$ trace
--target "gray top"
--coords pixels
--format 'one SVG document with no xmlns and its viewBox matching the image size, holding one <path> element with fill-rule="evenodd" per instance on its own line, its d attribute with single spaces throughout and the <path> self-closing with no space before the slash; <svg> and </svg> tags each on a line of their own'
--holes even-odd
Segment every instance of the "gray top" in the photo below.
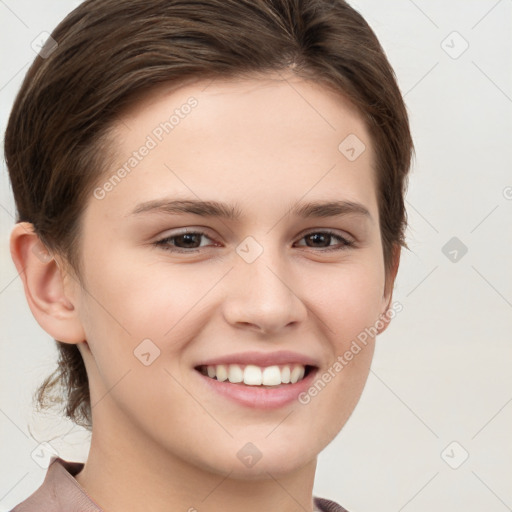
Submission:
<svg viewBox="0 0 512 512">
<path fill-rule="evenodd" d="M 40 487 L 25 500 L 16 506 L 11 512 L 53 512 L 104 512 L 96 502 L 87 494 L 74 477 L 82 470 L 84 463 L 66 461 L 53 455 L 44 480 Z M 315 512 L 348 512 L 344 508 L 332 501 L 321 498 L 314 497 Z"/>
</svg>

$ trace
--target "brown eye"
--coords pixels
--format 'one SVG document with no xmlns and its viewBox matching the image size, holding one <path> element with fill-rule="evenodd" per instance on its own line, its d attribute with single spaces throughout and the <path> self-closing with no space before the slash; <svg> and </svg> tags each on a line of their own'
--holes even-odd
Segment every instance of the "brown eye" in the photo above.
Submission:
<svg viewBox="0 0 512 512">
<path fill-rule="evenodd" d="M 307 247 L 316 248 L 327 248 L 323 249 L 328 251 L 335 250 L 341 250 L 350 247 L 354 246 L 354 242 L 347 239 L 336 233 L 329 231 L 318 231 L 306 234 L 302 239 L 308 241 L 306 244 Z M 338 246 L 333 246 L 329 243 L 334 239 L 339 242 Z"/>
<path fill-rule="evenodd" d="M 154 245 L 170 251 L 181 252 L 190 252 L 198 250 L 205 245 L 201 245 L 201 237 L 211 240 L 205 233 L 198 231 L 191 231 L 168 236 L 155 242 Z"/>
</svg>

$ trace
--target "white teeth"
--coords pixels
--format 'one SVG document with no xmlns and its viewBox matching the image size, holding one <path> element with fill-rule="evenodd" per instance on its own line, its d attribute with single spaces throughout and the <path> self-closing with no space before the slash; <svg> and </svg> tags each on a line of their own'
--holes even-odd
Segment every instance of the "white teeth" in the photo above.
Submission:
<svg viewBox="0 0 512 512">
<path fill-rule="evenodd" d="M 278 366 L 265 367 L 262 373 L 262 385 L 277 385 L 281 384 L 281 373 Z"/>
<path fill-rule="evenodd" d="M 224 365 L 217 365 L 216 370 L 216 376 L 217 380 L 222 381 L 223 381 L 227 380 L 228 376 L 226 366 Z"/>
<path fill-rule="evenodd" d="M 239 365 L 229 365 L 228 378 L 229 382 L 234 383 L 239 383 L 243 381 L 244 377 L 242 370 Z"/>
<path fill-rule="evenodd" d="M 291 372 L 290 379 L 290 383 L 295 383 L 299 381 L 299 380 L 303 378 L 305 370 L 303 366 L 297 365 L 296 365 Z"/>
<path fill-rule="evenodd" d="M 262 385 L 262 373 L 260 368 L 256 366 L 252 365 L 247 365 L 244 371 L 244 384 L 249 385 Z"/>
<path fill-rule="evenodd" d="M 280 366 L 276 365 L 265 367 L 259 367 L 255 365 L 249 365 L 245 366 L 236 364 L 225 365 L 221 364 L 203 367 L 203 374 L 207 375 L 211 378 L 215 378 L 219 381 L 224 381 L 228 380 L 231 383 L 242 383 L 251 386 L 278 386 L 282 384 L 295 383 L 304 378 L 305 372 L 305 366 L 297 364 Z"/>
</svg>

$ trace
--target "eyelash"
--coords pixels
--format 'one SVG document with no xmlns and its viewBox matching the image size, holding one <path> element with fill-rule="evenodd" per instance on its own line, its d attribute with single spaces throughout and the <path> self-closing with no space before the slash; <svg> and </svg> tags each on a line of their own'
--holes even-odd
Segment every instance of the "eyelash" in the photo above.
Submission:
<svg viewBox="0 0 512 512">
<path fill-rule="evenodd" d="M 153 245 L 168 251 L 180 253 L 194 253 L 199 251 L 203 248 L 188 248 L 190 249 L 177 248 L 169 243 L 170 241 L 182 236 L 189 234 L 192 235 L 201 235 L 211 240 L 212 240 L 206 233 L 199 231 L 188 231 L 172 235 L 159 240 L 153 243 Z M 322 234 L 330 236 L 337 239 L 342 243 L 341 247 L 325 248 L 317 248 L 322 252 L 328 252 L 344 250 L 355 246 L 355 242 L 351 241 L 332 231 L 328 230 L 321 231 L 312 231 L 305 234 L 299 240 L 315 234 Z M 314 247 L 310 247 L 310 249 L 315 249 Z M 304 248 L 308 246 L 300 246 Z"/>
</svg>

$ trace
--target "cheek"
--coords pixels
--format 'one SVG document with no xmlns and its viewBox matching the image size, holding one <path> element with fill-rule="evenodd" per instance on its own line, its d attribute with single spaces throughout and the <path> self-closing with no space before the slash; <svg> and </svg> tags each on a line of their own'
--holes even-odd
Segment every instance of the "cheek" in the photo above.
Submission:
<svg viewBox="0 0 512 512">
<path fill-rule="evenodd" d="M 320 313 L 326 325 L 325 329 L 329 338 L 336 340 L 336 344 L 342 348 L 345 343 L 367 327 L 374 324 L 381 312 L 384 287 L 384 279 L 383 266 L 377 258 L 362 258 L 331 268 L 329 272 L 325 268 L 318 270 L 317 275 L 311 275 L 311 281 L 316 283 L 316 292 L 310 296 L 311 308 Z"/>
<path fill-rule="evenodd" d="M 321 324 L 325 337 L 328 341 L 330 358 L 327 369 L 318 376 L 316 390 L 312 390 L 312 399 L 320 392 L 323 398 L 317 401 L 315 406 L 328 408 L 323 413 L 336 417 L 338 424 L 343 424 L 357 402 L 362 391 L 368 375 L 374 350 L 376 327 L 381 311 L 384 280 L 383 267 L 377 258 L 371 257 L 368 261 L 363 257 L 357 261 L 334 270 L 329 276 L 317 276 L 316 283 L 322 283 L 323 294 L 318 294 L 313 298 L 312 308 L 324 320 Z"/>
<path fill-rule="evenodd" d="M 139 261 L 133 261 L 122 257 L 112 258 L 109 265 L 104 265 L 99 269 L 90 269 L 88 283 L 94 294 L 92 305 L 95 315 L 89 315 L 103 324 L 107 324 L 122 337 L 130 337 L 133 341 L 151 338 L 160 339 L 174 337 L 174 333 L 180 331 L 182 318 L 189 314 L 201 298 L 219 278 L 214 271 L 198 272 L 193 270 L 191 266 L 182 269 L 179 265 L 166 264 L 159 261 L 143 264 Z"/>
<path fill-rule="evenodd" d="M 225 268 L 173 264 L 160 260 L 145 264 L 120 255 L 109 259 L 110 264 L 90 266 L 87 276 L 87 287 L 90 292 L 84 295 L 87 313 L 84 324 L 87 339 L 94 357 L 94 364 L 97 368 L 99 379 L 108 390 L 129 370 L 129 381 L 140 382 L 129 395 L 135 400 L 137 391 L 144 389 L 165 389 L 154 376 L 160 367 L 160 377 L 168 384 L 170 377 L 163 371 L 164 367 L 173 367 L 173 371 L 187 372 L 187 361 L 183 356 L 188 343 L 199 337 L 206 324 L 212 321 L 211 297 L 218 297 L 212 289 L 220 282 L 225 272 Z M 144 357 L 153 361 L 150 366 L 144 366 Z M 151 379 L 147 379 L 148 374 L 154 375 Z"/>
<path fill-rule="evenodd" d="M 316 307 L 315 311 L 323 321 L 319 323 L 329 346 L 327 366 L 316 377 L 311 386 L 302 397 L 301 403 L 305 408 L 311 430 L 318 437 L 318 441 L 323 447 L 332 440 L 347 421 L 356 406 L 363 391 L 369 372 L 374 352 L 375 340 L 375 324 L 379 317 L 382 298 L 381 274 L 377 268 L 361 264 L 357 265 L 353 264 L 331 274 L 330 279 L 324 279 L 324 293 L 315 297 Z"/>
</svg>

